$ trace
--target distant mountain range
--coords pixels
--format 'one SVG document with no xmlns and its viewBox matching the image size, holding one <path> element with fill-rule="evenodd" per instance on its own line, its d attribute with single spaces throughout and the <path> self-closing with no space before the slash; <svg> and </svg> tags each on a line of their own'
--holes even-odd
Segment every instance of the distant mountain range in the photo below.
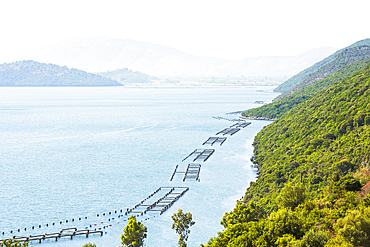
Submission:
<svg viewBox="0 0 370 247">
<path fill-rule="evenodd" d="M 139 71 L 152 76 L 185 78 L 194 77 L 228 77 L 265 78 L 275 78 L 279 80 L 284 80 L 333 53 L 335 48 L 323 47 L 312 50 L 297 56 L 269 57 L 248 58 L 238 61 L 233 61 L 217 58 L 193 56 L 172 48 L 148 43 L 129 40 L 123 40 L 107 38 L 92 38 L 90 39 L 80 39 L 70 40 L 50 46 L 29 57 L 29 59 L 41 62 L 57 64 L 61 66 L 66 66 L 92 72 L 101 72 L 127 68 L 134 71 Z"/>
<path fill-rule="evenodd" d="M 21 61 L 12 63 L 0 64 L 0 86 L 73 86 L 122 86 L 122 84 L 109 78 L 76 69 L 71 69 L 52 64 L 41 63 L 30 60 L 26 61 Z"/>
</svg>

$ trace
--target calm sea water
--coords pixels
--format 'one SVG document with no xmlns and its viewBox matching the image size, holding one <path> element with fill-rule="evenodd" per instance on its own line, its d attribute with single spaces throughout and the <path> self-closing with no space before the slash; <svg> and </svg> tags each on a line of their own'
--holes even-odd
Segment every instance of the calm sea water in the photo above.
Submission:
<svg viewBox="0 0 370 247">
<path fill-rule="evenodd" d="M 120 237 L 127 222 L 125 217 L 119 217 L 113 211 L 132 207 L 161 186 L 188 186 L 190 190 L 166 212 L 159 216 L 155 214 L 139 217 L 148 228 L 147 246 L 176 246 L 178 237 L 171 228 L 171 215 L 179 209 L 192 213 L 195 224 L 191 229 L 188 246 L 198 246 L 205 243 L 222 229 L 220 222 L 225 212 L 232 210 L 237 200 L 241 198 L 250 182 L 255 180 L 256 175 L 249 160 L 253 152 L 252 141 L 257 132 L 271 122 L 265 121 L 252 121 L 251 125 L 228 138 L 222 146 L 213 146 L 217 151 L 205 162 L 201 162 L 200 182 L 190 181 L 183 182 L 179 179 L 169 182 L 171 175 L 177 164 L 184 165 L 183 159 L 195 149 L 204 147 L 202 143 L 219 131 L 232 125 L 230 121 L 213 119 L 219 116 L 231 119 L 239 115 L 225 115 L 230 112 L 245 110 L 256 106 L 255 100 L 271 101 L 277 94 L 272 93 L 272 87 L 200 87 L 178 88 L 141 88 L 110 87 L 106 88 L 0 88 L 0 238 L 7 238 L 14 235 L 25 236 L 55 232 L 63 228 L 76 227 L 80 229 L 99 227 L 105 232 L 103 236 L 76 237 L 72 239 L 46 240 L 40 244 L 32 241 L 31 245 L 49 247 L 64 246 L 81 247 L 90 241 L 100 247 L 120 246 Z"/>
</svg>

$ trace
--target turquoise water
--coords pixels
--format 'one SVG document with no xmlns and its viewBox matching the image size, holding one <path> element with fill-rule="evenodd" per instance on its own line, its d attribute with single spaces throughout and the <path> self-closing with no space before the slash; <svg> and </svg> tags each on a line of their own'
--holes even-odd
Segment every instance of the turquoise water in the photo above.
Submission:
<svg viewBox="0 0 370 247">
<path fill-rule="evenodd" d="M 14 235 L 23 236 L 57 232 L 63 228 L 76 227 L 83 230 L 90 225 L 104 229 L 104 236 L 75 237 L 74 239 L 46 240 L 40 244 L 32 242 L 34 246 L 82 246 L 89 241 L 100 247 L 120 246 L 120 238 L 127 218 L 118 216 L 114 211 L 133 207 L 161 186 L 185 186 L 191 189 L 167 211 L 159 216 L 153 213 L 140 218 L 148 228 L 147 246 L 177 246 L 177 236 L 171 228 L 172 221 L 170 216 L 180 208 L 193 214 L 193 219 L 196 223 L 191 229 L 188 246 L 198 246 L 205 243 L 223 229 L 219 223 L 225 211 L 230 211 L 244 193 L 250 182 L 255 180 L 255 173 L 249 160 L 253 152 L 251 144 L 256 133 L 270 121 L 250 121 L 253 123 L 227 139 L 222 146 L 214 146 L 216 152 L 205 162 L 201 162 L 200 182 L 177 179 L 169 181 L 176 165 L 184 166 L 182 159 L 196 149 L 205 148 L 202 143 L 219 131 L 235 123 L 213 118 L 219 116 L 231 119 L 239 116 L 225 114 L 258 106 L 253 103 L 257 100 L 271 101 L 277 94 L 272 93 L 272 87 L 200 87 L 178 88 L 140 88 L 110 87 L 106 88 L 0 88 L 0 187 L 0 238 L 7 238 Z"/>
</svg>

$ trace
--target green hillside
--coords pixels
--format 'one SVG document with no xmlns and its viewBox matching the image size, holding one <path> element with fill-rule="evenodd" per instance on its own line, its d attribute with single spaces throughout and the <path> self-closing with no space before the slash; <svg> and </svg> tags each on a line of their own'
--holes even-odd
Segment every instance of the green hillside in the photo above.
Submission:
<svg viewBox="0 0 370 247">
<path fill-rule="evenodd" d="M 122 69 L 117 69 L 112 71 L 102 72 L 96 73 L 99 75 L 105 77 L 121 82 L 122 84 L 139 83 L 151 83 L 153 79 L 154 80 L 158 80 L 158 78 L 151 76 L 141 72 L 135 71 L 130 70 L 126 68 Z"/>
<path fill-rule="evenodd" d="M 30 60 L 26 61 L 22 61 L 6 64 L 0 64 L 0 86 L 122 86 L 122 84 L 114 80 L 107 78 L 98 75 L 75 69 L 70 69 L 64 66 L 63 67 L 52 64 L 41 63 Z"/>
<path fill-rule="evenodd" d="M 244 201 L 238 203 L 233 211 L 225 214 L 221 223 L 224 227 L 223 231 L 209 241 L 208 246 L 327 246 L 370 246 L 370 195 L 366 195 L 370 189 L 370 63 L 364 69 L 324 90 L 320 93 L 295 107 L 258 133 L 254 140 L 255 156 L 251 159 L 259 169 L 258 181 L 251 183 L 244 197 Z"/>
<path fill-rule="evenodd" d="M 359 46 L 367 45 L 370 46 L 370 39 L 364 39 L 353 44 L 340 50 L 339 50 L 330 56 L 326 58 L 321 61 L 316 63 L 310 67 L 302 71 L 289 79 L 275 89 L 273 90 L 276 92 L 284 92 L 293 88 L 300 83 L 307 77 L 313 73 L 315 73 L 318 69 L 334 60 L 338 54 L 342 52 L 343 50 L 354 47 Z"/>
<path fill-rule="evenodd" d="M 300 90 L 308 86 L 313 84 L 317 81 L 323 79 L 328 76 L 345 66 L 349 65 L 356 62 L 370 57 L 370 46 L 357 46 L 352 48 L 344 49 L 343 51 L 336 55 L 335 59 L 331 62 L 319 68 L 315 73 L 311 74 L 305 78 L 302 82 L 298 84 L 293 88 L 282 93 L 277 99 L 282 98 Z"/>
<path fill-rule="evenodd" d="M 366 46 L 368 52 L 359 54 L 359 56 L 349 57 L 339 55 L 337 59 L 326 65 L 317 72 L 313 74 L 310 78 L 321 78 L 323 74 L 327 76 L 325 78 L 317 81 L 314 80 L 310 80 L 311 84 L 301 88 L 296 92 L 287 96 L 275 100 L 271 103 L 264 105 L 260 107 L 251 109 L 243 113 L 243 116 L 250 117 L 263 117 L 271 119 L 275 119 L 281 116 L 290 110 L 295 106 L 301 103 L 305 100 L 313 97 L 322 90 L 328 88 L 336 82 L 348 77 L 365 67 L 370 62 L 370 47 Z M 363 58 L 361 60 L 345 66 L 349 60 L 353 61 L 359 58 Z M 331 70 L 339 69 L 330 75 L 326 75 L 327 71 Z M 307 78 L 305 81 L 309 81 Z"/>
</svg>

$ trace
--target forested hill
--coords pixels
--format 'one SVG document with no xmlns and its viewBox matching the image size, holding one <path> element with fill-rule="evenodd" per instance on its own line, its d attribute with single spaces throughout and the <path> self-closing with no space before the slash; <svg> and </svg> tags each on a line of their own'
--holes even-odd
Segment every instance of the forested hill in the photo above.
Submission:
<svg viewBox="0 0 370 247">
<path fill-rule="evenodd" d="M 370 61 L 370 46 L 361 46 L 359 47 L 349 48 L 338 54 L 335 60 L 320 68 L 317 72 L 312 74 L 294 88 L 295 93 L 293 93 L 284 97 L 279 97 L 271 103 L 260 107 L 251 109 L 242 114 L 248 117 L 263 117 L 272 119 L 276 119 L 291 109 L 298 104 L 311 97 L 313 97 L 322 90 L 327 88 L 335 82 L 343 79 L 353 74 L 366 66 Z"/>
<path fill-rule="evenodd" d="M 276 98 L 282 98 L 300 90 L 328 76 L 347 65 L 349 65 L 356 62 L 370 57 L 370 46 L 357 46 L 352 48 L 344 49 L 343 51 L 336 55 L 335 59 L 331 62 L 321 67 L 314 73 L 308 76 L 301 82 L 291 89 L 286 91 Z"/>
<path fill-rule="evenodd" d="M 0 64 L 0 86 L 122 86 L 122 84 L 112 79 L 103 77 L 98 75 L 75 69 L 70 69 L 66 67 L 61 67 L 57 65 L 41 63 L 30 60 L 26 61 L 22 61 L 6 64 Z"/>
<path fill-rule="evenodd" d="M 353 44 L 338 51 L 326 58 L 316 63 L 310 67 L 302 71 L 296 75 L 292 77 L 279 86 L 273 91 L 278 92 L 284 92 L 293 88 L 300 83 L 307 77 L 311 74 L 316 72 L 318 69 L 334 60 L 339 53 L 346 49 L 355 47 L 360 46 L 366 45 L 370 46 L 370 39 L 364 39 Z"/>
<path fill-rule="evenodd" d="M 264 128 L 254 139 L 255 155 L 252 160 L 255 165 L 259 167 L 259 176 L 257 182 L 251 182 L 243 201 L 238 203 L 232 212 L 226 213 L 221 223 L 226 228 L 214 238 L 209 241 L 208 246 L 310 246 L 361 246 L 366 247 L 370 246 L 370 197 L 368 193 L 370 185 L 370 63 L 364 69 L 324 90 L 314 97 L 295 107 L 280 118 Z"/>
</svg>

